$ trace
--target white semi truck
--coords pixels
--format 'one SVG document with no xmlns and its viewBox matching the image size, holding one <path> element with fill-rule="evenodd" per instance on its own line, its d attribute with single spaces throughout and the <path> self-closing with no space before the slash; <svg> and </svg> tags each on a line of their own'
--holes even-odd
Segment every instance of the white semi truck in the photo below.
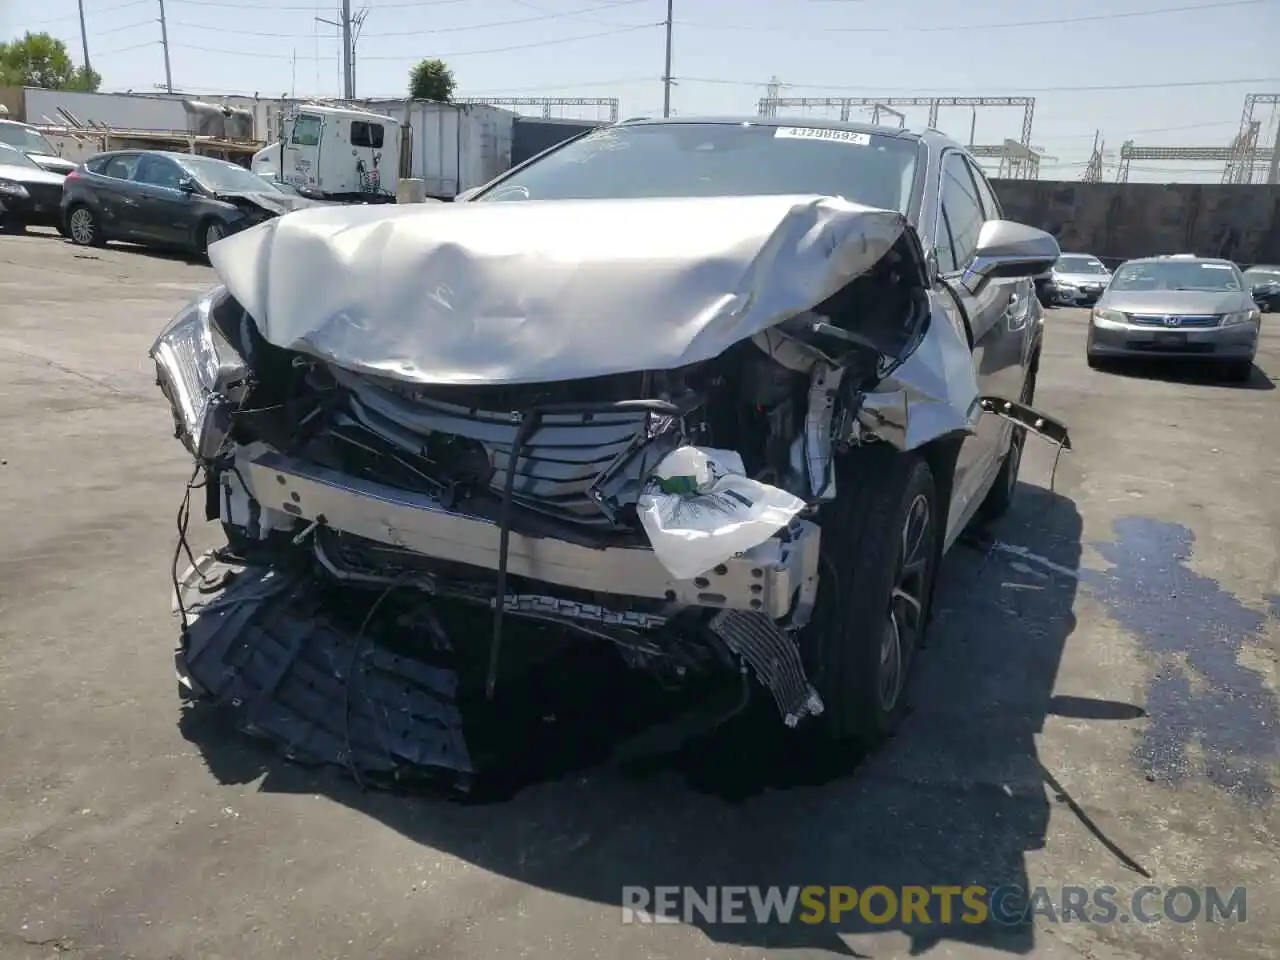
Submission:
<svg viewBox="0 0 1280 960">
<path fill-rule="evenodd" d="M 395 202 L 404 132 L 400 122 L 390 117 L 353 108 L 304 103 L 282 119 L 280 139 L 255 153 L 251 161 L 251 169 L 264 178 L 286 183 L 305 195 L 338 202 Z"/>
</svg>

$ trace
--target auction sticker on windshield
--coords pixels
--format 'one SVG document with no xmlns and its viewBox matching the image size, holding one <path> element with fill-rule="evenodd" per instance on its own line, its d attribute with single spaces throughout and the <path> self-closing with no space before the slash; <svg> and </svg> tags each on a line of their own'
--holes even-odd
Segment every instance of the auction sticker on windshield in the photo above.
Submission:
<svg viewBox="0 0 1280 960">
<path fill-rule="evenodd" d="M 870 145 L 870 135 L 865 133 L 827 128 L 789 127 L 781 127 L 776 130 L 775 138 L 805 139 L 820 140 L 858 145 Z"/>
</svg>

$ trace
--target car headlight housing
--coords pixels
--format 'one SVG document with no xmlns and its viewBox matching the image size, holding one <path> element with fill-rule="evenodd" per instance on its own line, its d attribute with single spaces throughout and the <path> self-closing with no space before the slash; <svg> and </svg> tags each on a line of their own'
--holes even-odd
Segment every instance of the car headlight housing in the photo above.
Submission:
<svg viewBox="0 0 1280 960">
<path fill-rule="evenodd" d="M 1247 323 L 1260 320 L 1260 311 L 1257 309 L 1251 309 L 1225 314 L 1222 319 L 1222 326 L 1229 326 Z"/>
<path fill-rule="evenodd" d="M 0 197 L 6 196 L 26 199 L 30 194 L 24 185 L 10 180 L 0 178 Z"/>
<path fill-rule="evenodd" d="M 230 298 L 224 288 L 217 287 L 180 311 L 160 334 L 149 351 L 157 369 L 157 382 L 171 404 L 177 436 L 197 459 L 204 461 L 216 458 L 230 429 L 230 412 L 243 400 L 248 388 L 248 368 L 244 361 L 213 323 L 213 312 Z"/>
<path fill-rule="evenodd" d="M 1123 324 L 1127 323 L 1128 319 L 1126 315 L 1120 311 L 1104 308 L 1095 308 L 1092 312 L 1092 319 L 1098 321 L 1106 323 Z"/>
</svg>

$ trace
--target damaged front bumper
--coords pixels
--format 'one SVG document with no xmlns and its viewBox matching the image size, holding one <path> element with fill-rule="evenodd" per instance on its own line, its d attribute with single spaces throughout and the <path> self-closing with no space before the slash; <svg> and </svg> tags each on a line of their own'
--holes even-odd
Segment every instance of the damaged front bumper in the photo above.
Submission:
<svg viewBox="0 0 1280 960">
<path fill-rule="evenodd" d="M 434 559 L 496 572 L 500 564 L 500 526 L 492 520 L 447 507 L 436 497 L 389 487 L 284 456 L 259 443 L 236 451 L 235 468 L 220 474 L 227 505 L 251 500 L 261 508 L 258 521 L 262 531 L 317 525 Z M 817 586 L 819 535 L 817 524 L 797 519 L 787 530 L 690 580 L 675 580 L 648 547 L 589 547 L 555 539 L 510 534 L 507 570 L 511 575 L 579 591 L 658 601 L 676 608 L 690 606 L 758 612 L 776 620 L 812 608 Z M 227 518 L 238 525 L 252 522 L 249 514 Z"/>
</svg>

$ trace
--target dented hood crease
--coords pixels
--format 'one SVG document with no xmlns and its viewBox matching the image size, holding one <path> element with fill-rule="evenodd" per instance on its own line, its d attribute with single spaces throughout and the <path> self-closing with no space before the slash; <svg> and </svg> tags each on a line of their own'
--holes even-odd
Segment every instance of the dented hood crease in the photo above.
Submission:
<svg viewBox="0 0 1280 960">
<path fill-rule="evenodd" d="M 576 379 L 649 369 L 670 369 L 713 358 L 729 347 L 824 300 L 883 257 L 908 226 L 903 215 L 822 196 L 495 202 L 491 204 L 311 207 L 225 238 L 209 250 L 219 278 L 255 321 L 264 338 L 278 347 L 304 352 L 348 369 L 423 384 L 516 383 Z"/>
</svg>

